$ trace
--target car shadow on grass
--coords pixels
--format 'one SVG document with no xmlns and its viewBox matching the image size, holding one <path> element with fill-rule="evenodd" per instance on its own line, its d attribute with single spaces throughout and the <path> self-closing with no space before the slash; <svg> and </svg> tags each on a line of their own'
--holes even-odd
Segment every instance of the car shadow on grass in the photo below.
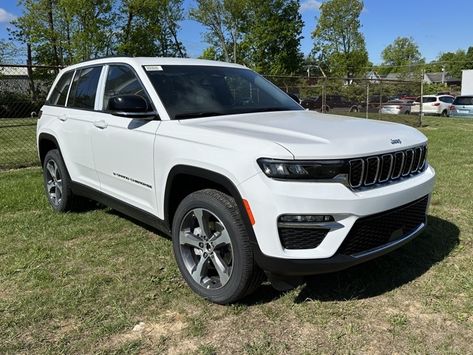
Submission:
<svg viewBox="0 0 473 355">
<path fill-rule="evenodd" d="M 369 298 L 380 295 L 397 288 L 414 280 L 426 273 L 431 267 L 445 259 L 459 243 L 459 229 L 455 224 L 437 217 L 429 216 L 427 229 L 414 240 L 389 254 L 340 272 L 307 277 L 304 284 L 295 299 L 294 303 L 301 303 L 312 300 L 325 301 L 339 301 Z M 242 301 L 243 304 L 251 305 L 269 302 L 282 296 L 283 292 L 278 292 L 268 284 L 261 287 L 253 294 Z"/>
</svg>

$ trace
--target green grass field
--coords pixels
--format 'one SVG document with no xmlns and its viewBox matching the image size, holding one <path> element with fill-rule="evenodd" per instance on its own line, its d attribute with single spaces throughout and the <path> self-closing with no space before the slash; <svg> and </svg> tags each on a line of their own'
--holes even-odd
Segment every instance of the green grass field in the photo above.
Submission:
<svg viewBox="0 0 473 355">
<path fill-rule="evenodd" d="M 435 118 L 426 118 L 422 130 L 430 139 L 429 160 L 436 169 L 438 178 L 429 215 L 429 227 L 423 235 L 392 254 L 343 272 L 309 278 L 305 284 L 290 292 L 278 293 L 266 283 L 251 297 L 236 305 L 219 307 L 195 296 L 184 283 L 173 260 L 171 241 L 109 209 L 97 208 L 79 213 L 57 214 L 49 208 L 43 193 L 41 171 L 37 168 L 0 172 L 0 353 L 156 353 L 236 354 L 396 353 L 471 353 L 473 340 L 473 121 Z"/>
<path fill-rule="evenodd" d="M 0 170 L 12 168 L 26 167 L 39 164 L 36 149 L 35 135 L 36 133 L 36 118 L 14 119 L 10 119 L 0 118 Z"/>
</svg>

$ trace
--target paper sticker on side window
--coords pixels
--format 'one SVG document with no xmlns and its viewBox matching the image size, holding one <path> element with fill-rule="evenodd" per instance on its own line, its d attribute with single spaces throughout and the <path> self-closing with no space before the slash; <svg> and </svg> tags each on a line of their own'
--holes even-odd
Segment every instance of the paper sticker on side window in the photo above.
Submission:
<svg viewBox="0 0 473 355">
<path fill-rule="evenodd" d="M 145 65 L 145 70 L 150 71 L 161 71 L 164 69 L 161 66 L 157 65 L 147 65 L 146 67 Z"/>
</svg>

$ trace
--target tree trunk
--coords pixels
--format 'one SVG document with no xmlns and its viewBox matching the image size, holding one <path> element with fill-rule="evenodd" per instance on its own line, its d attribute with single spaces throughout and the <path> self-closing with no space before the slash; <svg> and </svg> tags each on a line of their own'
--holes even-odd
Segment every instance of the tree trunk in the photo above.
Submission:
<svg viewBox="0 0 473 355">
<path fill-rule="evenodd" d="M 57 37 L 55 31 L 54 25 L 53 10 L 53 0 L 49 0 L 48 3 L 48 22 L 51 39 L 52 44 L 53 56 L 53 62 L 56 68 L 54 72 L 58 73 L 58 68 L 60 63 L 58 54 L 57 41 Z"/>
</svg>

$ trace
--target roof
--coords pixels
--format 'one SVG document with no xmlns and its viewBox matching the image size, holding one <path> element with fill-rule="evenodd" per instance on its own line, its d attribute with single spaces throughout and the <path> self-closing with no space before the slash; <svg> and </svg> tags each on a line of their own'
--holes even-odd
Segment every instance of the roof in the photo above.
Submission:
<svg viewBox="0 0 473 355">
<path fill-rule="evenodd" d="M 12 66 L 8 66 L 4 67 L 0 67 L 0 75 L 6 76 L 10 76 L 19 77 L 23 76 L 27 77 L 28 75 L 28 69 L 27 67 L 19 66 L 18 67 Z"/>
<path fill-rule="evenodd" d="M 434 83 L 438 83 L 442 82 L 442 77 L 443 73 L 441 72 L 435 72 L 431 73 L 425 73 L 426 78 L 432 82 Z M 460 81 L 460 79 L 455 78 L 450 75 L 450 74 L 445 72 L 444 82 L 448 82 L 455 81 L 453 82 Z"/>
<path fill-rule="evenodd" d="M 185 58 L 157 57 L 109 57 L 105 58 L 94 59 L 75 64 L 63 69 L 68 70 L 73 69 L 87 65 L 93 65 L 115 63 L 125 63 L 136 66 L 153 65 L 189 65 L 210 66 L 214 66 L 238 68 L 243 68 L 247 69 L 246 67 L 238 64 L 218 61 L 197 59 Z"/>
</svg>

